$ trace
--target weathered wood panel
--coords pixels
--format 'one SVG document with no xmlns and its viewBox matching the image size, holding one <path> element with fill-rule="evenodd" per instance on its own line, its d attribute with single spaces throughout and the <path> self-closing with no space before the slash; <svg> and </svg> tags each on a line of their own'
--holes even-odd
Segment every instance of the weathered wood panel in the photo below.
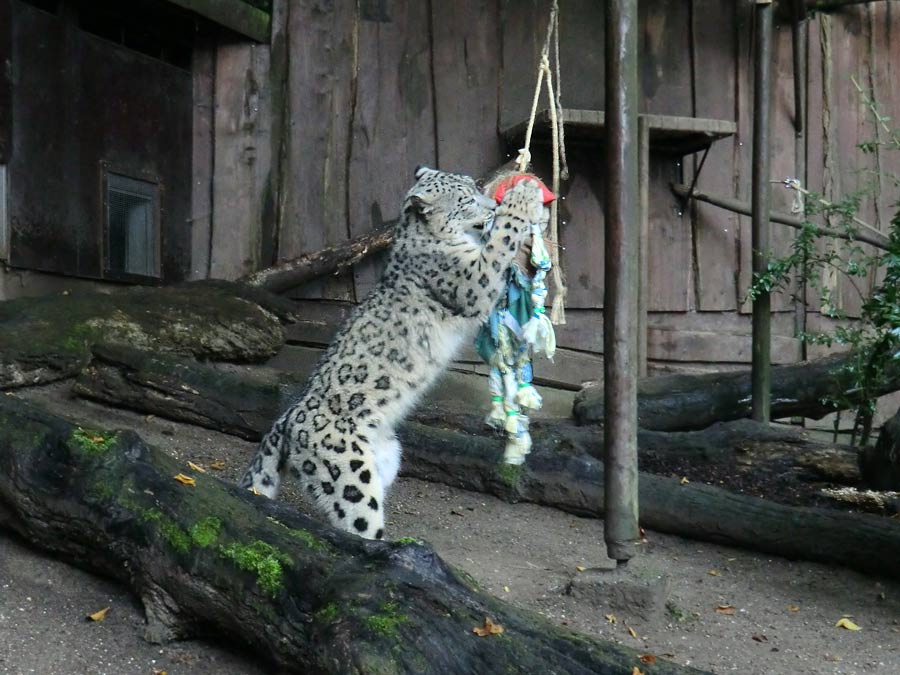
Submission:
<svg viewBox="0 0 900 675">
<path fill-rule="evenodd" d="M 339 243 L 348 237 L 348 161 L 358 61 L 358 17 L 355 3 L 305 2 L 288 2 L 286 24 L 287 51 L 286 132 L 281 180 L 279 259 L 286 260 Z M 309 297 L 353 299 L 353 276 L 349 273 L 310 285 L 303 293 Z"/>
<path fill-rule="evenodd" d="M 498 94 L 500 82 L 501 34 L 498 2 L 494 0 L 458 0 L 452 3 L 431 3 L 431 29 L 437 152 L 436 163 L 442 169 L 474 176 L 483 176 L 503 163 L 502 147 L 497 134 L 498 116 Z"/>
<path fill-rule="evenodd" d="M 12 129 L 12 93 L 11 68 L 5 67 L 0 67 L 0 163 L 8 163 L 11 151 Z M 0 65 L 11 63 L 12 51 L 12 17 L 11 0 L 0 0 Z M 5 241 L 0 246 L 5 247 Z"/>
<path fill-rule="evenodd" d="M 639 73 L 641 89 L 640 110 L 644 112 L 688 117 L 693 115 L 692 94 L 692 70 L 690 37 L 691 18 L 691 3 L 683 0 L 656 0 L 652 2 L 638 3 L 639 19 Z"/>
<path fill-rule="evenodd" d="M 234 279 L 258 269 L 260 263 L 263 213 L 272 209 L 265 204 L 271 197 L 269 183 L 272 160 L 271 143 L 271 116 L 268 80 L 269 47 L 223 40 L 218 44 L 216 58 L 215 115 L 215 177 L 213 185 L 213 217 L 210 276 L 214 278 Z"/>
<path fill-rule="evenodd" d="M 10 263 L 17 266 L 94 278 L 104 277 L 102 175 L 105 170 L 159 183 L 163 280 L 176 282 L 186 276 L 190 250 L 190 216 L 192 88 L 191 73 L 81 31 L 69 15 L 58 17 L 18 2 L 12 4 L 13 56 L 10 65 L 13 81 L 14 150 L 10 163 Z"/>
<path fill-rule="evenodd" d="M 189 278 L 193 280 L 207 278 L 210 270 L 211 238 L 213 215 L 212 183 L 213 179 L 214 137 L 215 41 L 211 36 L 198 36 L 195 42 L 192 68 L 193 86 L 192 174 L 190 231 L 191 235 L 191 262 Z"/>
<path fill-rule="evenodd" d="M 567 309 L 593 309 L 602 308 L 604 299 L 604 230 L 605 226 L 604 209 L 604 182 L 599 149 L 589 146 L 569 146 L 568 153 L 571 179 L 563 185 L 559 213 L 560 260 L 567 277 Z"/>
<path fill-rule="evenodd" d="M 655 361 L 718 362 L 751 363 L 751 336 L 749 332 L 742 334 L 735 334 L 718 331 L 682 330 L 668 330 L 653 328 L 648 330 L 648 356 Z M 772 339 L 771 352 L 772 363 L 777 364 L 794 363 L 800 359 L 800 341 L 796 338 L 774 335 Z"/>
<path fill-rule="evenodd" d="M 735 3 L 723 3 L 716 0 L 693 0 L 691 19 L 694 107 L 694 114 L 699 117 L 732 120 L 735 116 L 737 35 L 732 31 L 723 30 L 723 26 L 733 26 L 735 19 Z M 737 306 L 737 249 L 739 230 L 738 216 L 706 204 L 696 204 L 691 212 L 695 244 L 697 274 L 695 278 L 698 309 L 708 311 L 735 310 Z M 733 194 L 735 138 L 719 140 L 712 145 L 697 183 L 698 187 L 711 193 L 729 195 Z M 694 157 L 693 170 L 698 169 L 699 155 Z"/>
<path fill-rule="evenodd" d="M 351 146 L 349 151 L 348 200 L 350 235 L 354 236 L 378 227 L 399 214 L 403 198 L 412 183 L 415 166 L 422 164 L 433 166 L 436 162 L 434 93 L 432 74 L 429 3 L 417 2 L 368 2 L 362 4 L 358 27 L 358 74 L 351 111 Z M 379 256 L 357 265 L 354 271 L 357 298 L 361 299 L 378 280 L 384 257 Z"/>
<path fill-rule="evenodd" d="M 752 167 L 753 85 L 753 3 L 747 3 L 735 3 L 735 20 L 733 28 L 736 35 L 737 53 L 735 61 L 736 75 L 736 121 L 738 126 L 734 156 L 734 196 L 749 204 Z M 752 280 L 752 253 L 751 218 L 739 216 L 739 260 L 738 293 L 739 311 L 746 313 L 751 312 L 751 304 L 745 300 Z"/>
<path fill-rule="evenodd" d="M 668 185 L 681 179 L 680 165 L 665 157 L 655 161 L 651 153 L 649 203 L 649 274 L 650 284 L 649 311 L 688 311 L 693 309 L 693 246 L 690 216 L 681 203 L 671 192 Z"/>
</svg>

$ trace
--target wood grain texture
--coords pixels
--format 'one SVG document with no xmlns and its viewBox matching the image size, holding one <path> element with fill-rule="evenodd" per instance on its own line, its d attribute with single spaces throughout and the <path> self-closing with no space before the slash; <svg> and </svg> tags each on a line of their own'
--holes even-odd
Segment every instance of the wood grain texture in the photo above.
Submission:
<svg viewBox="0 0 900 675">
<path fill-rule="evenodd" d="M 696 116 L 730 120 L 735 118 L 737 34 L 722 27 L 734 25 L 735 18 L 735 3 L 723 3 L 716 0 L 693 0 L 691 15 L 692 28 L 694 112 Z M 737 289 L 739 217 L 708 205 L 698 204 L 691 211 L 695 245 L 697 275 L 695 281 L 698 310 L 706 311 L 737 310 Z M 712 145 L 697 183 L 698 187 L 717 194 L 733 194 L 735 147 L 738 141 L 733 138 L 720 140 Z M 697 170 L 699 155 L 693 159 L 691 169 Z"/>
<path fill-rule="evenodd" d="M 404 195 L 412 184 L 415 166 L 424 164 L 434 166 L 436 159 L 434 97 L 430 29 L 429 2 L 363 3 L 358 26 L 358 46 L 357 77 L 351 112 L 351 146 L 349 150 L 348 181 L 349 234 L 353 236 L 377 228 L 399 214 Z M 382 257 L 365 260 L 354 268 L 354 279 L 357 299 L 362 299 L 377 281 L 383 264 Z"/>
<path fill-rule="evenodd" d="M 502 147 L 497 134 L 501 54 L 501 28 L 499 18 L 499 4 L 494 0 L 458 0 L 451 3 L 443 2 L 431 3 L 431 25 L 436 141 L 436 162 L 441 169 L 473 176 L 486 175 L 502 164 Z"/>
<path fill-rule="evenodd" d="M 215 178 L 213 188 L 213 216 L 210 273 L 211 278 L 233 279 L 253 271 L 260 266 L 262 222 L 272 162 L 270 135 L 271 116 L 268 78 L 269 54 L 267 46 L 219 41 L 216 59 L 215 116 Z"/>
<path fill-rule="evenodd" d="M 213 201 L 212 196 L 213 185 L 214 135 L 215 41 L 212 37 L 198 36 L 194 45 L 192 70 L 193 80 L 192 176 L 191 195 L 191 264 L 188 278 L 193 280 L 209 277 Z"/>
<path fill-rule="evenodd" d="M 286 19 L 287 59 L 286 115 L 288 132 L 284 142 L 284 151 L 278 256 L 280 260 L 288 260 L 341 243 L 348 238 L 348 161 L 358 59 L 357 38 L 359 18 L 353 2 L 290 2 Z M 311 284 L 303 290 L 307 296 L 353 299 L 352 274 Z"/>
</svg>

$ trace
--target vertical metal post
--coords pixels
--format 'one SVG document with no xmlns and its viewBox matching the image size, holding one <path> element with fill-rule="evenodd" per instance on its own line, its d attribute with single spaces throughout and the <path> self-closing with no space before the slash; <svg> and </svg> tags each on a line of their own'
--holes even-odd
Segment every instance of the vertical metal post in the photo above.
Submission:
<svg viewBox="0 0 900 675">
<path fill-rule="evenodd" d="M 770 151 L 771 89 L 773 14 L 772 0 L 756 0 L 755 13 L 755 41 L 752 176 L 752 268 L 755 276 L 765 273 L 768 264 L 770 243 L 769 231 L 770 191 Z M 752 304 L 752 416 L 755 421 L 766 422 L 770 421 L 771 399 L 771 302 L 770 293 L 759 293 Z"/>
<path fill-rule="evenodd" d="M 604 345 L 605 433 L 605 538 L 609 558 L 625 562 L 634 555 L 639 538 L 637 490 L 637 343 L 639 278 L 638 268 L 640 216 L 638 166 L 637 0 L 606 0 L 606 80 L 605 85 L 607 137 L 606 160 Z"/>
</svg>

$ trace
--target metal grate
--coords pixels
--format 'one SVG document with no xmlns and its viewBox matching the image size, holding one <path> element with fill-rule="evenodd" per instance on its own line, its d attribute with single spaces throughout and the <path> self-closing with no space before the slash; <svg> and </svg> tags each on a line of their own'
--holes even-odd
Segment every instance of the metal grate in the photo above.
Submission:
<svg viewBox="0 0 900 675">
<path fill-rule="evenodd" d="M 107 267 L 110 272 L 159 277 L 159 238 L 157 212 L 158 186 L 150 182 L 138 180 L 112 173 L 107 173 Z"/>
<path fill-rule="evenodd" d="M 9 253 L 9 237 L 8 214 L 8 194 L 7 165 L 0 163 L 0 259 L 7 260 Z"/>
</svg>

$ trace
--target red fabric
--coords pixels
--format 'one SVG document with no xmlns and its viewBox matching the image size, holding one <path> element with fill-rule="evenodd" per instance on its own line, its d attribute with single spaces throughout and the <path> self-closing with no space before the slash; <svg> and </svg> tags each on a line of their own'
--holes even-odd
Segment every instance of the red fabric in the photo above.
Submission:
<svg viewBox="0 0 900 675">
<path fill-rule="evenodd" d="M 504 195 L 509 189 L 521 181 L 529 179 L 536 180 L 541 187 L 543 198 L 543 204 L 548 204 L 556 199 L 555 195 L 538 179 L 524 174 L 519 174 L 510 177 L 501 182 L 494 193 L 494 197 L 498 205 L 502 200 Z"/>
</svg>

